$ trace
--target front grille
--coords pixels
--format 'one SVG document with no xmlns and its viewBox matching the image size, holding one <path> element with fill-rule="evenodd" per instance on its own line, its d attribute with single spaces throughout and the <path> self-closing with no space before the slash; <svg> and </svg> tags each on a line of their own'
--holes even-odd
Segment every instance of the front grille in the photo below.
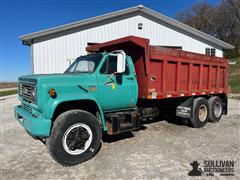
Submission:
<svg viewBox="0 0 240 180">
<path fill-rule="evenodd" d="M 30 102 L 32 102 L 36 103 L 36 94 L 34 97 L 33 94 L 34 89 L 36 86 L 36 81 L 19 81 L 18 85 L 19 95 L 24 99 Z"/>
<path fill-rule="evenodd" d="M 21 107 L 25 110 L 32 114 L 32 108 L 28 105 L 24 103 L 22 103 Z"/>
</svg>

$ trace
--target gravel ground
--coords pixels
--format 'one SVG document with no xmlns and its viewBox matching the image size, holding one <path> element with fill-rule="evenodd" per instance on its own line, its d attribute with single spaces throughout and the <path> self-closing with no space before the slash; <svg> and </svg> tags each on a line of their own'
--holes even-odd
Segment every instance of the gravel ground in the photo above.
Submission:
<svg viewBox="0 0 240 180">
<path fill-rule="evenodd" d="M 138 131 L 112 137 L 106 137 L 98 154 L 92 159 L 82 164 L 71 167 L 62 167 L 52 160 L 46 149 L 44 144 L 31 138 L 14 118 L 13 113 L 13 107 L 19 103 L 15 95 L 0 101 L 1 107 L 1 125 L 0 129 L 1 135 L 1 141 L 0 145 L 1 155 L 1 179 L 85 179 L 161 179 L 184 179 L 188 178 L 188 172 L 192 169 L 190 163 L 196 160 L 203 166 L 203 160 L 235 160 L 235 176 L 230 179 L 238 179 L 240 174 L 239 164 L 240 136 L 240 100 L 229 99 L 229 114 L 222 117 L 221 121 L 215 124 L 209 123 L 202 129 L 195 129 L 164 120 L 150 124 L 146 124 Z"/>
</svg>

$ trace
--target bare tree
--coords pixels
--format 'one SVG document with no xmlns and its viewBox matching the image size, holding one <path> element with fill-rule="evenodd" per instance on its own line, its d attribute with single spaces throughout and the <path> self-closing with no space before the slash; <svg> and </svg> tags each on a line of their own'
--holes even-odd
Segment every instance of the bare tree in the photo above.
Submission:
<svg viewBox="0 0 240 180">
<path fill-rule="evenodd" d="M 205 2 L 201 2 L 194 5 L 191 8 L 178 13 L 177 15 L 177 19 L 182 22 L 192 27 L 204 32 L 213 36 L 229 43 L 235 46 L 234 50 L 225 51 L 225 57 L 233 57 L 240 56 L 240 0 L 222 0 L 219 6 L 211 6 Z"/>
</svg>

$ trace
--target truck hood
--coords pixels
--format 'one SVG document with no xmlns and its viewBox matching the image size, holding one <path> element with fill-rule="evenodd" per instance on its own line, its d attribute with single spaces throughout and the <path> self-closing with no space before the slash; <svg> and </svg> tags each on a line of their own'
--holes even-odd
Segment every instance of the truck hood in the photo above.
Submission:
<svg viewBox="0 0 240 180">
<path fill-rule="evenodd" d="M 41 112 L 42 111 L 44 106 L 51 98 L 48 93 L 50 89 L 55 89 L 55 90 L 57 94 L 57 98 L 56 99 L 70 95 L 76 94 L 80 96 L 82 95 L 80 94 L 86 93 L 90 86 L 97 86 L 96 77 L 96 76 L 93 72 L 92 74 L 82 73 L 66 74 L 68 73 L 65 74 L 46 74 L 28 75 L 19 77 L 19 81 L 28 82 L 32 82 L 36 83 L 37 87 L 38 108 Z"/>
<path fill-rule="evenodd" d="M 22 80 L 27 80 L 25 81 L 32 79 L 30 80 L 35 80 L 39 81 L 37 80 L 48 79 L 59 79 L 74 78 L 78 78 L 82 76 L 83 76 L 83 77 L 87 75 L 88 76 L 90 75 L 86 73 L 59 73 L 57 74 L 41 74 L 29 75 L 25 75 L 18 78 Z"/>
<path fill-rule="evenodd" d="M 85 87 L 86 85 L 87 87 L 90 85 L 96 85 L 96 77 L 94 73 L 91 74 L 87 73 L 64 73 L 60 74 L 45 74 L 27 75 L 19 77 L 19 81 L 28 82 L 33 82 L 37 84 L 37 87 L 39 91 L 40 91 L 45 88 L 55 88 L 59 89 L 60 92 L 65 93 L 74 93 L 75 91 L 71 92 L 72 89 L 76 89 L 76 87 L 79 91 L 79 86 Z M 67 90 L 68 88 L 69 90 L 69 91 Z"/>
</svg>

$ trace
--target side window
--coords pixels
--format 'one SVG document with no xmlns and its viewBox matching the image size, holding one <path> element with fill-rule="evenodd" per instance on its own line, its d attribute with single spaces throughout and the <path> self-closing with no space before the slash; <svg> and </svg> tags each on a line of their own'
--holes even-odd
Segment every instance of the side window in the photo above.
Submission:
<svg viewBox="0 0 240 180">
<path fill-rule="evenodd" d="M 100 70 L 100 73 L 103 74 L 111 74 L 117 71 L 117 56 L 109 56 L 105 61 L 102 66 Z M 126 75 L 129 75 L 129 67 L 127 62 L 126 60 L 126 65 L 125 72 L 122 74 Z"/>
<path fill-rule="evenodd" d="M 111 74 L 115 72 L 116 72 L 117 68 L 116 70 L 117 66 L 117 56 L 108 56 L 108 57 L 105 61 L 103 65 L 100 70 L 100 73 L 103 74 Z"/>
<path fill-rule="evenodd" d="M 126 59 L 126 63 L 125 72 L 122 74 L 126 75 L 129 75 L 130 73 L 129 66 L 127 61 Z"/>
</svg>

